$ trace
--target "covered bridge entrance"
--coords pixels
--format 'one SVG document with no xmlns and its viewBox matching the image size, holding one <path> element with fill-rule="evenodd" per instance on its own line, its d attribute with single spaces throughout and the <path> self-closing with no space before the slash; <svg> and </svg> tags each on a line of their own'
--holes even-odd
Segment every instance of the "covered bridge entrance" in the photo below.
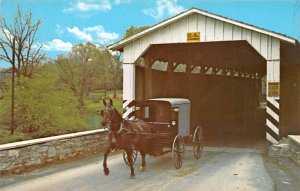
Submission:
<svg viewBox="0 0 300 191">
<path fill-rule="evenodd" d="M 204 129 L 206 140 L 209 144 L 249 144 L 263 140 L 265 136 L 264 119 L 264 110 L 259 108 L 261 87 L 261 78 L 265 75 L 266 69 L 266 60 L 246 41 L 224 41 L 220 42 L 178 43 L 150 45 L 148 49 L 141 55 L 136 64 L 136 100 L 142 100 L 159 97 L 181 97 L 191 99 L 191 125 L 192 133 L 197 125 L 202 125 Z"/>
<path fill-rule="evenodd" d="M 109 46 L 109 49 L 123 52 L 123 99 L 124 117 L 134 117 L 134 101 L 160 97 L 174 97 L 187 98 L 191 100 L 191 129 L 199 124 L 203 126 L 206 140 L 210 144 L 234 145 L 239 144 L 252 145 L 261 141 L 267 140 L 272 143 L 276 143 L 280 138 L 290 131 L 295 129 L 295 124 L 290 125 L 287 121 L 287 113 L 291 108 L 298 111 L 300 104 L 292 105 L 287 101 L 289 89 L 280 87 L 280 75 L 288 76 L 293 72 L 288 69 L 291 61 L 296 66 L 295 58 L 288 60 L 285 52 L 283 47 L 291 47 L 296 53 L 299 49 L 296 40 L 287 36 L 223 17 L 197 9 L 193 8 L 155 25 L 144 31 Z M 298 77 L 288 80 L 283 80 L 285 87 L 289 87 L 293 80 L 300 80 Z M 266 79 L 266 85 L 262 87 L 262 78 Z M 284 110 L 280 109 L 280 103 L 285 103 Z M 265 106 L 261 107 L 261 100 L 265 100 Z M 284 99 L 280 100 L 281 94 Z M 298 95 L 296 90 L 294 96 Z"/>
</svg>

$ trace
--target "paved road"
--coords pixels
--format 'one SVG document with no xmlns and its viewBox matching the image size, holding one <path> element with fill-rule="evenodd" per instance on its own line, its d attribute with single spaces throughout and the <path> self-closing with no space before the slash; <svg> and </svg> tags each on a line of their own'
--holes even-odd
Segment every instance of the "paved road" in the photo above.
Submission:
<svg viewBox="0 0 300 191">
<path fill-rule="evenodd" d="M 43 169 L 22 175 L 13 177 L 0 178 L 0 191 L 67 191 L 120 190 L 133 190 L 144 191 L 148 190 L 163 191 L 189 190 L 191 191 L 198 190 L 213 191 L 248 190 L 246 191 L 257 190 L 270 191 L 275 189 L 273 180 L 265 169 L 263 159 L 259 151 L 254 149 L 206 148 L 201 160 L 195 160 L 192 155 L 192 151 L 186 151 L 182 168 L 178 170 L 174 170 L 170 154 L 159 157 L 146 157 L 147 167 L 146 172 L 138 172 L 139 159 L 135 166 L 137 176 L 133 179 L 129 179 L 129 168 L 124 164 L 121 154 L 115 154 L 110 157 L 108 163 L 111 173 L 108 177 L 104 176 L 102 170 L 102 157 L 96 157 L 67 164 L 52 166 L 51 168 Z"/>
</svg>

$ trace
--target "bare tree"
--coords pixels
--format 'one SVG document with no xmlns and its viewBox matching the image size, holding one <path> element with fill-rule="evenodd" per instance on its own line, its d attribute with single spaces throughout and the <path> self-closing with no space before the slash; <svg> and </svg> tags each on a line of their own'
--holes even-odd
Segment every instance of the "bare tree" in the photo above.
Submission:
<svg viewBox="0 0 300 191">
<path fill-rule="evenodd" d="M 30 11 L 28 14 L 22 15 L 22 13 L 19 6 L 18 6 L 16 15 L 11 25 L 10 26 L 4 18 L 0 18 L 0 58 L 6 62 L 11 63 L 13 68 L 15 68 L 17 77 L 21 76 L 31 77 L 34 70 L 41 62 L 44 58 L 45 54 L 41 52 L 42 45 L 33 45 L 36 41 L 36 34 L 41 24 L 41 20 L 39 20 L 34 23 L 32 18 L 32 14 Z M 15 55 L 16 60 L 16 64 L 14 66 L 13 59 Z M 15 39 L 15 47 L 14 44 L 13 39 Z M 13 56 L 11 52 L 15 52 Z"/>
<path fill-rule="evenodd" d="M 12 72 L 12 76 L 11 113 L 11 124 L 10 129 L 12 135 L 14 132 L 14 112 L 15 104 L 14 106 L 15 82 L 15 71 L 18 78 L 22 75 L 28 77 L 32 76 L 33 71 L 36 66 L 39 65 L 45 54 L 40 53 L 42 46 L 34 46 L 36 39 L 36 34 L 40 26 L 41 22 L 39 19 L 36 23 L 32 23 L 32 14 L 31 12 L 25 15 L 22 15 L 21 11 L 19 6 L 18 6 L 16 15 L 11 25 L 7 24 L 5 18 L 0 18 L 0 59 L 8 63 L 11 63 Z"/>
</svg>

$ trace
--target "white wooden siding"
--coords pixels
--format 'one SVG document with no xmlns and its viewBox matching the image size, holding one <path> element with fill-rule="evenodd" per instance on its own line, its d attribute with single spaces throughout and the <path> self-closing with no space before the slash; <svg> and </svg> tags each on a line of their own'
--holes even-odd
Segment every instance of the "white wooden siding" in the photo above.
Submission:
<svg viewBox="0 0 300 191">
<path fill-rule="evenodd" d="M 268 36 L 264 35 L 261 34 L 260 37 L 261 41 L 260 42 L 260 47 L 261 45 L 260 51 L 261 55 L 265 58 L 267 58 L 268 52 Z"/>
<path fill-rule="evenodd" d="M 233 32 L 233 25 L 232 24 L 224 23 L 223 27 L 224 25 L 224 40 L 233 40 L 233 34 L 232 36 Z"/>
<path fill-rule="evenodd" d="M 271 36 L 234 25 L 233 24 L 195 13 L 194 13 L 178 20 L 154 31 L 153 32 L 127 44 L 124 47 L 124 51 L 123 55 L 124 59 L 124 63 L 133 63 L 146 49 L 150 44 L 167 43 L 177 43 L 186 42 L 186 36 L 187 32 L 200 32 L 200 42 L 220 41 L 241 40 L 246 40 L 267 60 L 271 60 L 280 59 L 279 49 L 280 47 L 280 40 Z"/>
<path fill-rule="evenodd" d="M 251 39 L 251 45 L 259 52 L 261 52 L 261 38 L 260 33 L 253 31 L 252 30 L 251 36 L 252 34 Z"/>
<path fill-rule="evenodd" d="M 206 20 L 206 36 L 205 40 L 206 39 L 205 41 L 214 41 L 215 39 L 215 19 L 209 18 L 209 16 Z M 200 32 L 201 34 L 201 31 Z"/>
<path fill-rule="evenodd" d="M 234 26 L 233 31 L 233 40 L 241 40 L 242 38 L 242 28 L 238 26 Z"/>
<path fill-rule="evenodd" d="M 188 30 L 189 32 L 193 32 L 197 31 L 197 14 L 193 14 L 189 16 L 188 17 Z"/>
<path fill-rule="evenodd" d="M 223 24 L 224 22 L 216 20 L 215 27 L 216 27 L 215 30 L 215 40 L 220 41 L 224 40 L 224 24 Z"/>
<path fill-rule="evenodd" d="M 197 16 L 198 22 L 197 21 L 198 25 L 198 30 L 200 33 L 200 41 L 202 42 L 206 41 L 205 39 L 206 33 L 206 29 L 205 31 L 206 25 L 206 16 L 205 16 L 198 14 L 198 18 Z"/>
<path fill-rule="evenodd" d="M 131 101 L 135 99 L 135 65 L 133 64 L 123 64 L 123 77 L 124 75 L 123 82 L 123 87 L 127 87 L 123 89 L 123 100 L 131 100 Z"/>
</svg>

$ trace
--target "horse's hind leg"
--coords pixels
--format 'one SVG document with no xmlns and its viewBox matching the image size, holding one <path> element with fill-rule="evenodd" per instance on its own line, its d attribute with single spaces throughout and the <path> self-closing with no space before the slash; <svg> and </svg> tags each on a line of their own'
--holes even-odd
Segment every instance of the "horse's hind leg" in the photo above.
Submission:
<svg viewBox="0 0 300 191">
<path fill-rule="evenodd" d="M 134 170 L 132 157 L 133 155 L 133 150 L 132 149 L 129 149 L 125 151 L 128 153 L 128 161 L 130 168 L 131 173 L 130 174 L 130 178 L 134 178 L 135 176 Z"/>
<path fill-rule="evenodd" d="M 145 171 L 145 166 L 146 166 L 145 162 L 145 158 L 146 154 L 142 152 L 140 152 L 142 159 L 142 165 L 141 163 L 140 170 L 141 172 Z"/>
</svg>

